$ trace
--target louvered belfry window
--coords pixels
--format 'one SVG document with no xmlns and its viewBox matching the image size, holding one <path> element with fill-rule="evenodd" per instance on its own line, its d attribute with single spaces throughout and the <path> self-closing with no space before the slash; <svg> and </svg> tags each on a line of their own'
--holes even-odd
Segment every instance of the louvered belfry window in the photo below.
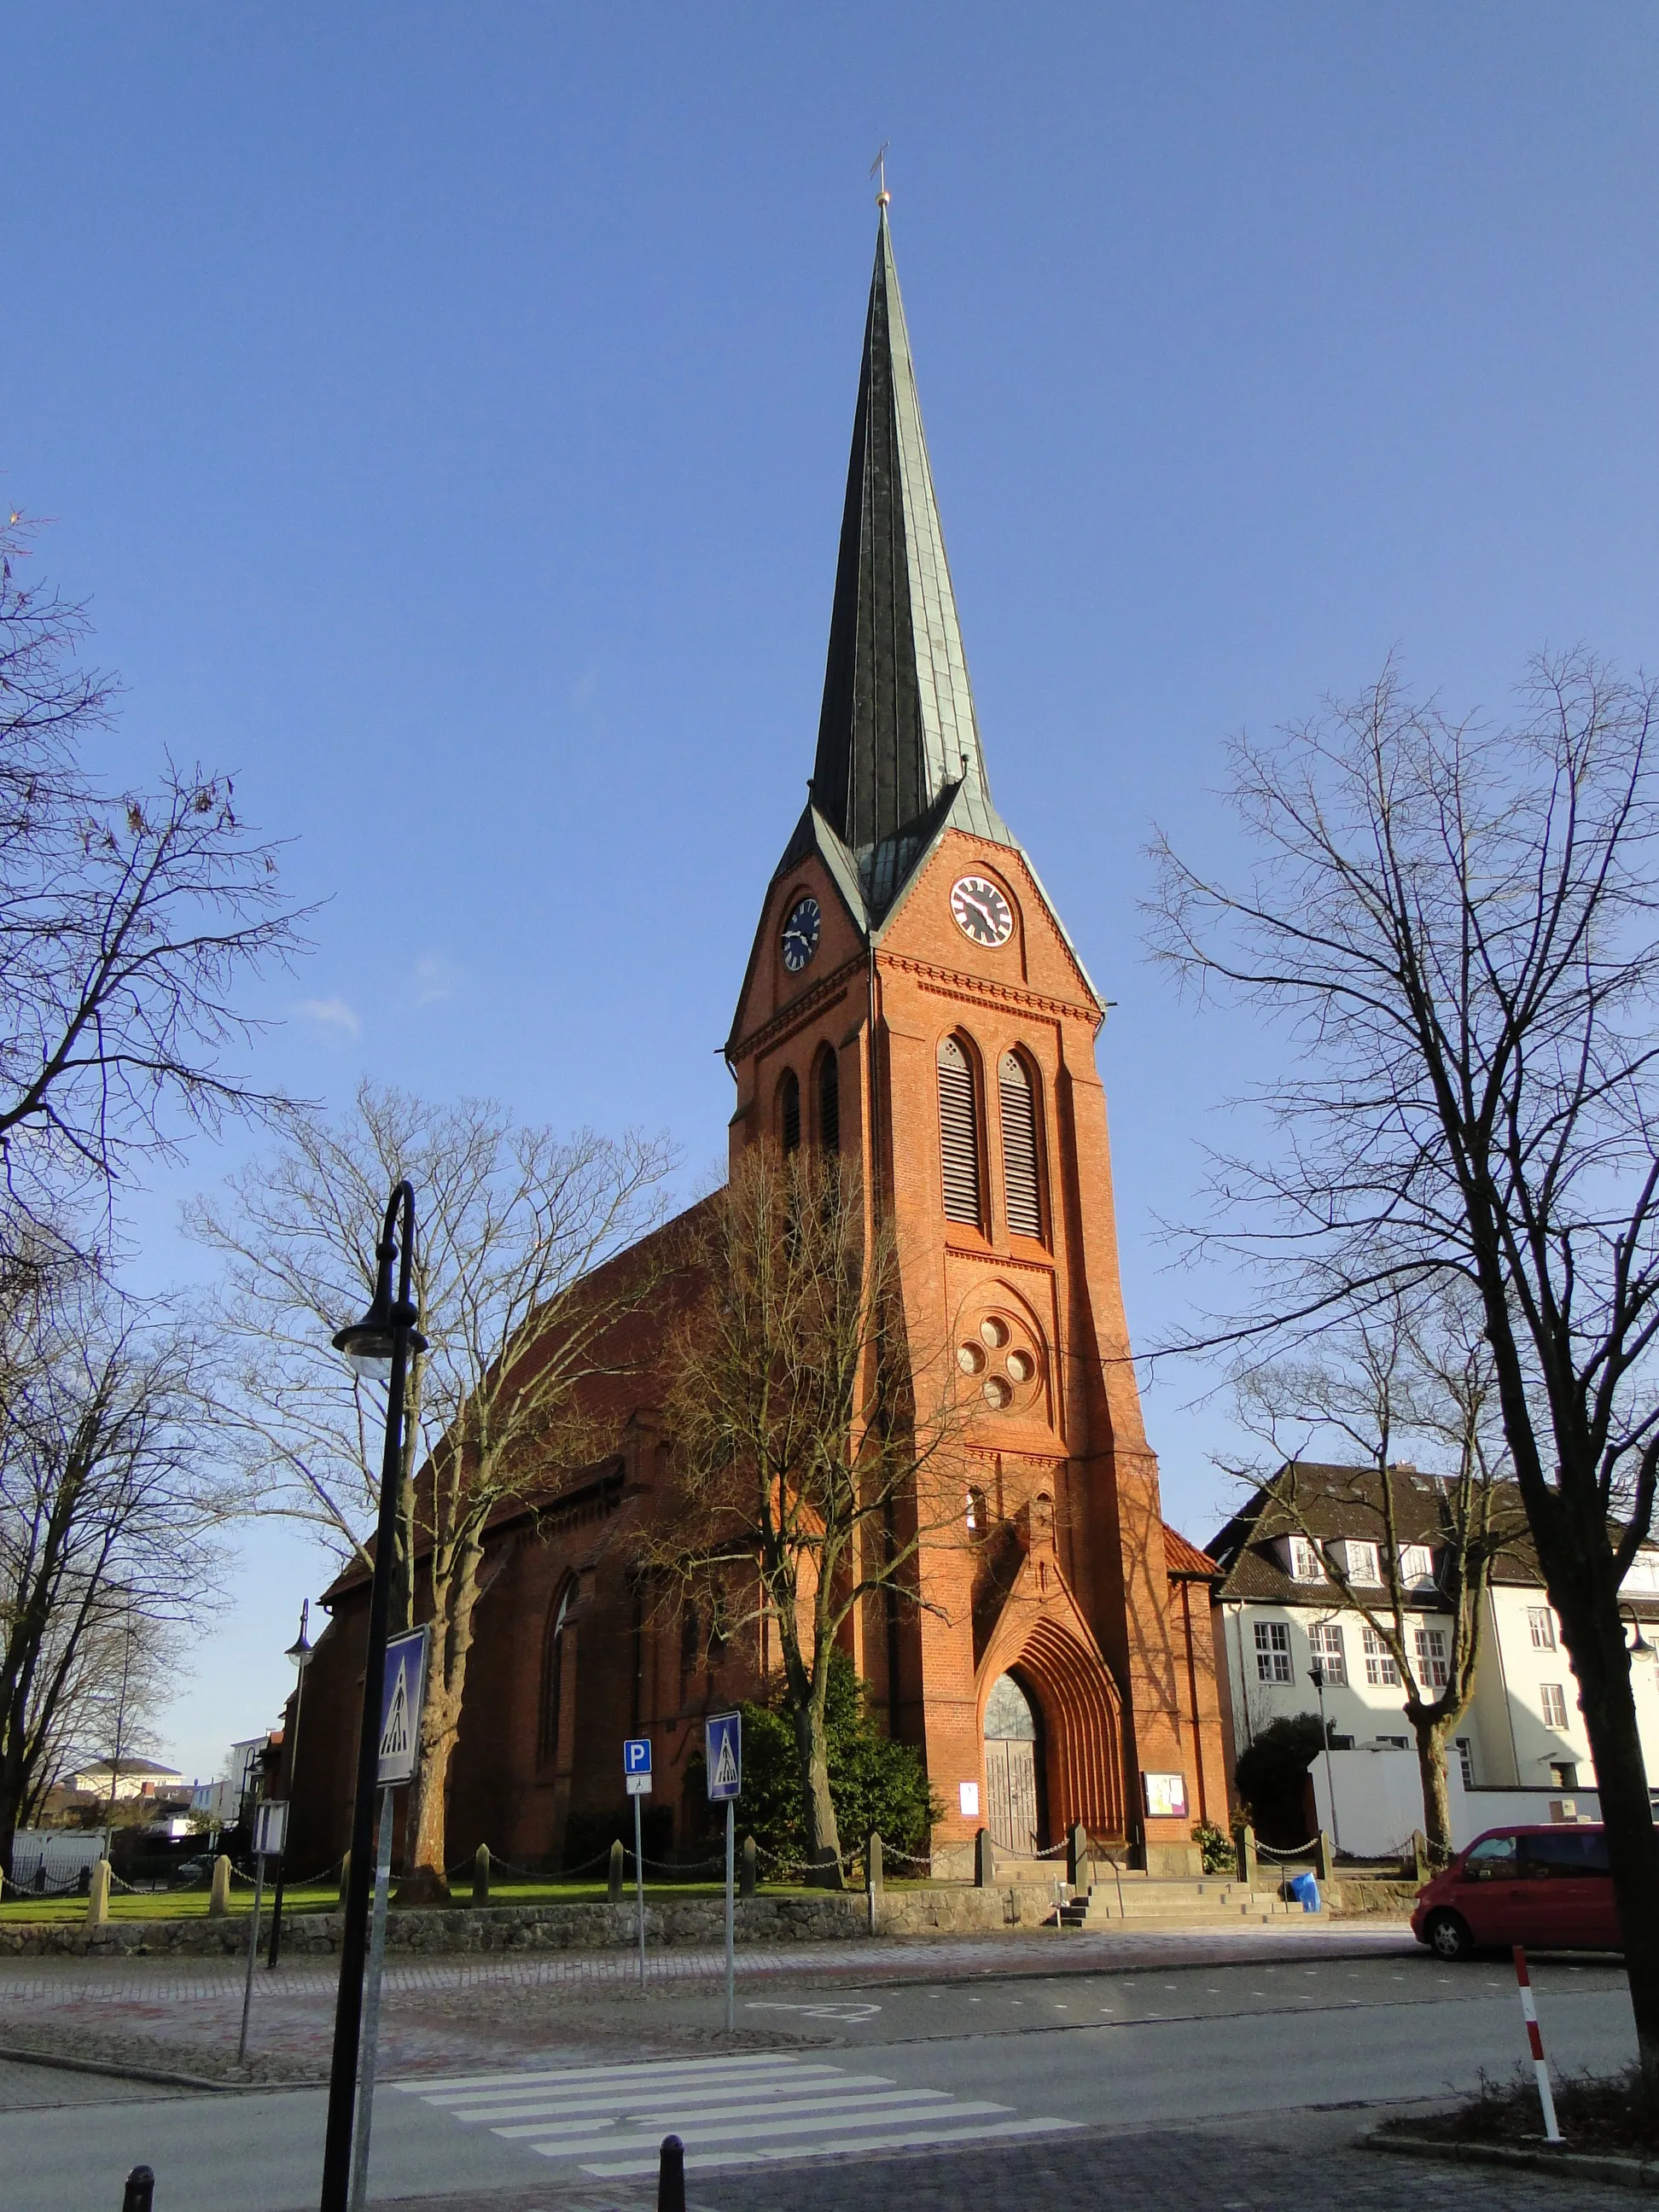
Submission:
<svg viewBox="0 0 1659 2212">
<path fill-rule="evenodd" d="M 837 1055 L 827 1048 L 820 1056 L 817 1070 L 817 1103 L 818 1142 L 824 1154 L 834 1155 L 839 1152 L 839 1077 Z"/>
<path fill-rule="evenodd" d="M 938 1051 L 938 1078 L 945 1214 L 947 1218 L 980 1227 L 981 1221 L 979 1133 L 974 1071 L 964 1048 L 954 1037 L 942 1042 Z"/>
<path fill-rule="evenodd" d="M 783 1075 L 780 1095 L 780 1133 L 782 1150 L 786 1155 L 793 1153 L 799 1147 L 801 1132 L 800 1091 L 798 1079 L 792 1070 Z"/>
<path fill-rule="evenodd" d="M 1009 1054 L 1002 1059 L 999 1073 L 1007 1227 L 1012 1234 L 1036 1239 L 1042 1236 L 1039 1164 L 1035 1097 L 1030 1073 L 1018 1055 Z"/>
</svg>

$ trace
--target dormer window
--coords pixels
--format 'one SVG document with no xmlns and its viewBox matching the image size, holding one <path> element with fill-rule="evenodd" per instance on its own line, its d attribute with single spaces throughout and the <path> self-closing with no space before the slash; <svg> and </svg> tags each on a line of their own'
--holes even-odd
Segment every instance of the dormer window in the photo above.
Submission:
<svg viewBox="0 0 1659 2212">
<path fill-rule="evenodd" d="M 1376 1541 L 1345 1539 L 1334 1543 L 1329 1549 L 1349 1582 L 1357 1586 L 1381 1586 L 1382 1580 L 1378 1545 Z"/>
<path fill-rule="evenodd" d="M 1318 1546 L 1311 1540 L 1304 1536 L 1293 1535 L 1285 1540 L 1285 1561 L 1291 1579 L 1298 1583 L 1318 1583 L 1325 1580 L 1324 1568 Z"/>
<path fill-rule="evenodd" d="M 1659 1594 L 1659 1549 L 1644 1547 L 1638 1552 L 1621 1584 L 1621 1589 L 1626 1591 Z"/>
<path fill-rule="evenodd" d="M 1401 1547 L 1400 1556 L 1401 1579 L 1407 1588 L 1416 1588 L 1432 1585 L 1435 1578 L 1432 1551 L 1429 1547 L 1421 1545 L 1407 1545 Z"/>
</svg>

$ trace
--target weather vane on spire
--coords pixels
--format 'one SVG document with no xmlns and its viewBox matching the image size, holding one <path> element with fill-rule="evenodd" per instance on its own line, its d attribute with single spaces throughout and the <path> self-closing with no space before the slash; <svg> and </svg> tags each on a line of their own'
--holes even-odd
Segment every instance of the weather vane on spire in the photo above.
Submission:
<svg viewBox="0 0 1659 2212">
<path fill-rule="evenodd" d="M 876 204 L 885 209 L 891 200 L 885 184 L 884 165 L 890 142 L 884 142 L 872 164 L 869 173 L 872 179 L 878 178 L 879 185 Z"/>
</svg>

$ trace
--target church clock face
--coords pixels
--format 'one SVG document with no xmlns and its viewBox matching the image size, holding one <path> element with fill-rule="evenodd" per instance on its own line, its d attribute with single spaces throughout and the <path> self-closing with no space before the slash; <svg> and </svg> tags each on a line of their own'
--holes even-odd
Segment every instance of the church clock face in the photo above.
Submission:
<svg viewBox="0 0 1659 2212">
<path fill-rule="evenodd" d="M 997 947 L 1006 942 L 1013 930 L 1013 916 L 1006 898 L 993 883 L 977 877 L 969 876 L 957 880 L 951 893 L 951 909 L 958 926 L 972 941 L 982 946 Z"/>
<path fill-rule="evenodd" d="M 785 921 L 781 939 L 781 957 L 787 970 L 793 974 L 799 973 L 809 964 L 817 950 L 821 927 L 821 911 L 817 899 L 808 895 L 797 902 Z"/>
</svg>

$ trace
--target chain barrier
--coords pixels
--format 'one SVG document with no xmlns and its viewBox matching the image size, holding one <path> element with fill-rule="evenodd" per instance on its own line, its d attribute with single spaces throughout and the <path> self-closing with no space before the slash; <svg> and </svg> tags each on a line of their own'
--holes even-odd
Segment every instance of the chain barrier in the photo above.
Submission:
<svg viewBox="0 0 1659 2212">
<path fill-rule="evenodd" d="M 1287 1848 L 1269 1846 L 1258 1843 L 1255 1847 L 1258 1856 L 1285 1862 L 1317 1855 L 1318 1839 L 1316 1836 L 1299 1846 Z"/>
</svg>

